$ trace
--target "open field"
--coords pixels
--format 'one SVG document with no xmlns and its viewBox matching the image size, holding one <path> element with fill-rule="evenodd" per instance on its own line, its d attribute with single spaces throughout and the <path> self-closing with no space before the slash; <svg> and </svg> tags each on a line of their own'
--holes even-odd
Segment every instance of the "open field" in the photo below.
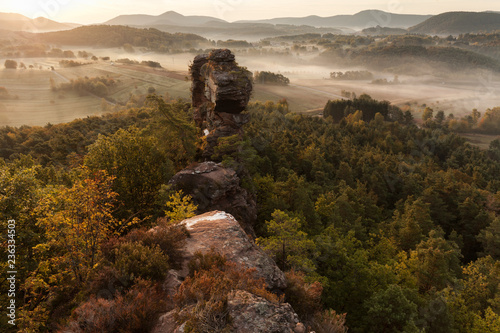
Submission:
<svg viewBox="0 0 500 333">
<path fill-rule="evenodd" d="M 491 142 L 496 139 L 500 139 L 500 135 L 489 135 L 481 134 L 465 133 L 460 135 L 465 138 L 472 144 L 482 149 L 488 149 Z"/>
<path fill-rule="evenodd" d="M 0 85 L 6 87 L 11 95 L 17 96 L 17 99 L 0 100 L 0 124 L 12 126 L 31 125 L 44 125 L 48 123 L 56 123 L 67 122 L 77 118 L 85 117 L 89 115 L 99 114 L 101 109 L 101 103 L 100 99 L 85 96 L 81 97 L 76 94 L 59 94 L 51 91 L 49 81 L 52 77 L 56 83 L 63 80 L 50 70 L 0 70 Z"/>
<path fill-rule="evenodd" d="M 67 68 L 60 68 L 58 59 L 39 59 L 35 58 L 15 59 L 19 62 L 23 61 L 27 66 L 34 65 L 36 69 L 0 70 L 0 85 L 8 89 L 11 95 L 17 95 L 17 99 L 0 100 L 0 124 L 13 126 L 28 125 L 41 125 L 71 121 L 72 119 L 102 114 L 102 99 L 92 95 L 82 96 L 69 92 L 51 92 L 49 83 L 50 77 L 58 84 L 80 77 L 110 76 L 119 82 L 117 87 L 113 89 L 108 97 L 120 103 L 126 102 L 131 94 L 145 94 L 151 86 L 161 95 L 168 93 L 171 97 L 190 98 L 190 83 L 187 79 L 189 65 L 195 55 L 188 53 L 169 55 L 137 52 L 128 54 L 119 49 L 91 49 L 87 51 L 99 57 L 109 56 L 111 61 L 97 61 L 83 66 Z M 343 81 L 326 79 L 331 71 L 359 70 L 359 68 L 329 68 L 312 64 L 312 59 L 299 57 L 277 58 L 256 57 L 243 54 L 237 55 L 237 62 L 251 71 L 269 71 L 281 73 L 291 79 L 290 86 L 255 85 L 252 97 L 253 101 L 279 100 L 286 97 L 293 112 L 319 114 L 328 100 L 341 98 L 341 90 L 355 92 L 358 96 L 365 92 L 376 99 L 385 99 L 397 105 L 410 105 L 417 119 L 424 105 L 453 114 L 459 117 L 469 113 L 475 107 L 482 113 L 486 109 L 500 105 L 500 79 L 486 74 L 466 81 L 460 79 L 443 81 L 433 77 L 398 77 L 401 83 L 396 85 L 376 85 L 366 81 Z M 159 69 L 136 65 L 125 65 L 114 62 L 122 57 L 140 61 L 149 60 L 158 62 L 165 68 Z M 389 73 L 374 73 L 377 78 L 393 79 Z M 81 49 L 73 49 L 75 53 Z M 76 60 L 86 62 L 82 58 Z M 55 70 L 50 70 L 51 65 Z"/>
<path fill-rule="evenodd" d="M 123 66 L 102 61 L 83 66 L 68 68 L 58 68 L 58 60 L 44 59 L 21 59 L 27 65 L 36 64 L 36 69 L 0 70 L 0 86 L 7 88 L 10 94 L 18 97 L 0 100 L 0 124 L 12 126 L 31 125 L 44 125 L 48 123 L 61 123 L 88 116 L 102 114 L 102 99 L 94 95 L 80 96 L 73 92 L 53 92 L 50 88 L 51 77 L 57 85 L 79 77 L 109 76 L 120 82 L 108 97 L 120 102 L 126 102 L 131 94 L 146 94 L 149 87 L 154 87 L 157 93 L 162 95 L 166 93 L 173 97 L 189 98 L 189 89 L 190 83 L 181 78 L 180 74 L 163 71 L 150 71 L 142 66 Z M 50 70 L 50 66 L 54 66 L 55 70 Z M 37 68 L 42 65 L 42 69 Z"/>
</svg>

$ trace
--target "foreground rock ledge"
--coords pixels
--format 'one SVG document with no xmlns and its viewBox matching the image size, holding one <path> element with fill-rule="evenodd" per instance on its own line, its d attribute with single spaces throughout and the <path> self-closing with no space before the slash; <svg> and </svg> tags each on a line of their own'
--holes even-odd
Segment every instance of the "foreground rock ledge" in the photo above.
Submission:
<svg viewBox="0 0 500 333">
<path fill-rule="evenodd" d="M 188 264 L 196 252 L 207 253 L 213 249 L 225 256 L 228 260 L 248 268 L 256 268 L 255 277 L 264 279 L 267 289 L 276 292 L 282 292 L 286 286 L 286 280 L 283 273 L 266 253 L 262 251 L 244 231 L 235 218 L 230 214 L 223 211 L 212 211 L 180 222 L 186 227 L 190 234 L 183 248 L 182 268 L 177 271 L 171 270 L 164 285 L 170 295 L 174 294 L 179 286 L 188 274 Z M 228 311 L 232 321 L 232 328 L 229 332 L 248 333 L 254 332 L 267 333 L 304 333 L 303 326 L 299 321 L 297 315 L 288 303 L 274 304 L 261 297 L 242 290 L 234 290 L 228 296 Z M 179 325 L 175 320 L 175 310 L 161 315 L 153 332 L 158 333 L 184 332 L 184 325 Z"/>
<path fill-rule="evenodd" d="M 297 315 L 288 303 L 275 304 L 270 302 L 263 298 L 242 290 L 237 290 L 228 295 L 227 311 L 231 319 L 231 327 L 230 332 L 239 333 L 305 333 L 306 329 L 302 323 L 300 323 Z M 184 324 L 178 325 L 175 320 L 175 311 L 171 311 L 160 317 L 157 325 L 152 333 L 185 333 Z"/>
<path fill-rule="evenodd" d="M 263 278 L 266 283 L 267 288 L 272 291 L 282 291 L 286 286 L 286 280 L 283 273 L 272 259 L 256 245 L 250 237 L 246 234 L 237 221 L 232 215 L 222 211 L 212 211 L 180 222 L 185 225 L 191 235 L 187 240 L 183 250 L 184 254 L 183 268 L 179 276 L 187 276 L 188 270 L 187 265 L 197 251 L 206 253 L 213 249 L 225 256 L 228 260 L 242 265 L 248 268 L 256 268 L 256 278 Z"/>
</svg>

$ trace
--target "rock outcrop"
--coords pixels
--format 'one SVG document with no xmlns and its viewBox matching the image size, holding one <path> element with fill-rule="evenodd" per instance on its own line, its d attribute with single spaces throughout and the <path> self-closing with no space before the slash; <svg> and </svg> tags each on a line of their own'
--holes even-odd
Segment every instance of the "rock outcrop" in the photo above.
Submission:
<svg viewBox="0 0 500 333">
<path fill-rule="evenodd" d="M 210 159 L 214 152 L 214 148 L 217 144 L 218 138 L 223 137 L 242 134 L 241 126 L 248 121 L 248 115 L 242 114 L 248 103 L 252 89 L 251 73 L 244 68 L 238 66 L 234 56 L 229 49 L 217 49 L 209 53 L 196 56 L 190 69 L 192 80 L 192 105 L 196 108 L 194 118 L 197 125 L 206 136 L 206 145 L 203 150 L 202 157 Z"/>
<path fill-rule="evenodd" d="M 242 268 L 252 269 L 255 278 L 264 280 L 267 291 L 282 294 L 286 285 L 285 275 L 271 258 L 254 243 L 253 225 L 257 216 L 256 202 L 250 194 L 240 186 L 240 179 L 235 171 L 211 161 L 196 163 L 177 173 L 168 183 L 176 190 L 182 190 L 186 194 L 191 195 L 200 212 L 211 211 L 180 222 L 190 232 L 181 251 L 182 262 L 180 270 L 170 270 L 164 285 L 167 296 L 173 297 L 189 273 L 189 263 L 195 256 L 197 252 L 208 253 L 214 250 Z M 195 122 L 206 137 L 206 144 L 203 149 L 202 156 L 206 160 L 212 158 L 220 137 L 242 135 L 241 127 L 248 119 L 248 114 L 242 114 L 249 100 L 252 86 L 248 71 L 238 66 L 234 60 L 234 55 L 228 50 L 215 50 L 207 55 L 200 55 L 195 58 L 190 70 L 193 82 L 192 89 L 192 103 L 196 110 L 194 114 Z M 299 322 L 298 317 L 289 304 L 279 302 L 273 303 L 274 296 L 267 299 L 244 290 L 240 285 L 236 284 L 223 292 L 223 310 L 215 314 L 203 308 L 208 302 L 196 298 L 185 304 L 182 309 L 176 309 L 161 316 L 153 332 L 158 333 L 181 333 L 193 324 L 189 316 L 193 316 L 204 324 L 210 321 L 210 331 L 214 331 L 211 320 L 215 318 L 218 325 L 224 326 L 225 331 L 243 333 L 305 333 L 304 325 Z M 194 283 L 189 279 L 187 284 Z M 225 321 L 227 315 L 229 320 Z"/>
<path fill-rule="evenodd" d="M 230 294 L 228 298 L 228 314 L 232 320 L 233 332 L 244 333 L 295 333 L 299 320 L 291 306 L 287 303 L 274 304 L 263 298 L 244 291 L 239 290 Z"/>
<path fill-rule="evenodd" d="M 272 291 L 278 291 L 283 290 L 286 286 L 286 281 L 283 272 L 277 267 L 276 263 L 253 242 L 251 238 L 247 235 L 233 216 L 223 211 L 212 211 L 180 222 L 185 225 L 190 234 L 183 249 L 184 255 L 184 264 L 181 276 L 188 274 L 187 262 L 193 257 L 196 252 L 208 253 L 212 248 L 230 260 L 248 268 L 256 268 L 256 278 L 263 278 L 266 283 L 268 289 Z"/>
<path fill-rule="evenodd" d="M 188 264 L 196 252 L 209 253 L 213 248 L 229 260 L 247 268 L 255 268 L 255 277 L 264 279 L 268 290 L 275 291 L 282 291 L 286 286 L 285 276 L 272 259 L 258 247 L 254 243 L 243 230 L 233 216 L 225 212 L 219 211 L 213 211 L 182 221 L 190 234 L 182 250 L 183 254 L 182 269 L 177 271 L 171 270 L 164 286 L 168 289 L 174 289 L 179 286 L 188 274 Z M 227 312 L 231 320 L 231 332 L 246 333 L 254 332 L 303 333 L 298 317 L 289 304 L 285 303 L 273 303 L 261 297 L 242 290 L 234 290 L 227 297 Z M 184 332 L 184 327 L 182 323 L 176 323 L 174 310 L 161 316 L 153 332 L 158 333 Z M 185 312 L 190 309 L 181 309 Z"/>
<path fill-rule="evenodd" d="M 256 203 L 252 196 L 244 189 L 239 185 L 240 180 L 235 171 L 229 168 L 226 168 L 214 162 L 202 162 L 204 163 L 194 164 L 182 170 L 172 177 L 169 183 L 175 190 L 182 190 L 184 194 L 191 195 L 194 201 L 198 206 L 198 213 L 203 213 L 207 211 L 218 210 L 227 212 L 232 215 L 237 219 L 248 234 L 254 236 L 253 226 L 257 217 L 257 212 Z"/>
</svg>

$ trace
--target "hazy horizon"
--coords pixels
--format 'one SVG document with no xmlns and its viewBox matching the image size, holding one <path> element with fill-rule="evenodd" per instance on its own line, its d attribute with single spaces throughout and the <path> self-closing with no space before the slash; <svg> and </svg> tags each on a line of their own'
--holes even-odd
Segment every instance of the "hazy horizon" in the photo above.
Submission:
<svg viewBox="0 0 500 333">
<path fill-rule="evenodd" d="M 85 24 L 102 23 L 120 15 L 142 14 L 151 15 L 159 15 L 168 11 L 174 11 L 184 15 L 200 15 L 216 17 L 228 21 L 264 19 L 280 17 L 300 17 L 312 15 L 325 16 L 348 14 L 354 14 L 363 10 L 375 9 L 400 14 L 437 14 L 450 11 L 500 11 L 500 5 L 497 0 L 480 0 L 473 2 L 466 1 L 434 0 L 429 0 L 418 2 L 407 0 L 390 0 L 386 1 L 372 0 L 352 1 L 347 3 L 343 1 L 311 0 L 305 5 L 303 1 L 291 0 L 277 0 L 273 1 L 255 0 L 187 0 L 181 3 L 173 0 L 154 1 L 144 0 L 139 3 L 129 0 L 118 1 L 114 0 L 26 0 L 14 2 L 0 3 L 0 12 L 13 13 L 18 13 L 30 18 L 45 17 L 55 21 L 61 22 Z"/>
</svg>

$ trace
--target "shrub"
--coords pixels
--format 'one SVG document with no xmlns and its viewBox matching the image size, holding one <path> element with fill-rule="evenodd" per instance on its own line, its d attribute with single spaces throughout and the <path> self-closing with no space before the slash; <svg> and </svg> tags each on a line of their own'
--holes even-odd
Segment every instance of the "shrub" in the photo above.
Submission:
<svg viewBox="0 0 500 333">
<path fill-rule="evenodd" d="M 320 282 L 306 283 L 304 273 L 291 270 L 285 274 L 287 281 L 287 287 L 285 290 L 285 299 L 293 308 L 303 321 L 310 321 L 316 313 L 321 312 L 321 297 L 323 288 Z"/>
<path fill-rule="evenodd" d="M 61 60 L 60 62 L 59 60 L 59 65 L 66 68 L 69 67 L 76 67 L 80 66 L 85 65 L 85 63 L 79 62 L 72 60 Z"/>
<path fill-rule="evenodd" d="M 319 313 L 315 316 L 313 324 L 313 328 L 316 333 L 347 333 L 348 329 L 345 325 L 346 318 L 346 314 L 338 314 L 333 310 L 326 310 L 325 312 Z"/>
<path fill-rule="evenodd" d="M 18 65 L 16 61 L 12 60 L 6 60 L 4 64 L 5 68 L 10 69 L 17 69 L 17 65 Z"/>
<path fill-rule="evenodd" d="M 122 242 L 140 242 L 144 245 L 150 247 L 158 246 L 165 255 L 169 257 L 169 262 L 172 266 L 179 267 L 182 260 L 182 249 L 189 234 L 184 225 L 167 225 L 164 219 L 158 219 L 159 225 L 150 231 L 145 228 L 137 229 L 130 232 L 121 239 Z M 113 241 L 111 239 L 110 242 L 115 242 L 114 246 L 116 246 L 120 240 Z M 114 245 L 109 243 L 108 247 Z"/>
<path fill-rule="evenodd" d="M 213 268 L 223 269 L 227 262 L 225 257 L 218 253 L 212 248 L 206 255 L 200 252 L 196 252 L 194 256 L 188 264 L 189 272 L 189 276 L 193 277 L 196 272 L 205 270 L 209 270 Z"/>
<path fill-rule="evenodd" d="M 287 85 L 290 83 L 290 80 L 286 77 L 281 74 L 277 74 L 275 73 L 264 71 L 260 71 L 262 72 L 256 72 L 254 76 L 254 79 L 255 83 L 266 84 Z"/>
<path fill-rule="evenodd" d="M 97 272 L 90 281 L 88 292 L 92 295 L 94 295 L 98 298 L 110 299 L 114 298 L 116 294 L 119 294 L 124 292 L 132 287 L 132 283 L 128 279 L 123 277 L 117 269 L 111 266 L 105 266 Z"/>
<path fill-rule="evenodd" d="M 148 281 L 141 280 L 126 293 L 111 300 L 93 297 L 88 301 L 79 306 L 73 313 L 73 318 L 66 328 L 59 330 L 59 332 L 72 333 L 116 332 L 141 333 L 150 331 L 154 326 L 159 315 L 160 314 L 168 311 L 167 305 L 165 301 L 165 295 L 161 292 L 161 288 Z"/>
<path fill-rule="evenodd" d="M 121 244 L 113 250 L 115 258 L 114 266 L 122 275 L 132 280 L 137 277 L 154 280 L 161 280 L 165 277 L 169 268 L 168 258 L 157 245 L 149 247 L 137 242 L 127 242 Z"/>
<path fill-rule="evenodd" d="M 177 319 L 179 323 L 186 322 L 186 330 L 197 332 L 222 332 L 230 320 L 227 314 L 227 301 L 229 293 L 234 290 L 244 290 L 263 297 L 272 302 L 278 302 L 277 296 L 265 290 L 265 283 L 263 279 L 256 279 L 254 275 L 255 269 L 248 269 L 240 267 L 235 263 L 226 261 L 226 259 L 212 250 L 209 254 L 196 253 L 195 257 L 189 266 L 193 276 L 188 276 L 179 288 L 174 298 L 176 308 L 185 309 L 178 314 Z"/>
<path fill-rule="evenodd" d="M 162 68 L 161 64 L 158 62 L 153 61 L 149 60 L 150 61 L 143 61 L 142 60 L 141 65 L 148 66 L 154 68 Z"/>
</svg>

